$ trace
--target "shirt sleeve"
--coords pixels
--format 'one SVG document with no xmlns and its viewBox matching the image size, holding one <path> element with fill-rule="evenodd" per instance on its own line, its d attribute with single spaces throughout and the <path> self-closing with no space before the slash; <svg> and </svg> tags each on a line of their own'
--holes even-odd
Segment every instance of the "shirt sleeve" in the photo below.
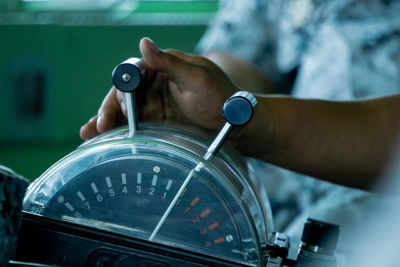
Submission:
<svg viewBox="0 0 400 267">
<path fill-rule="evenodd" d="M 196 50 L 201 53 L 205 53 L 211 51 L 216 51 L 230 54 L 244 61 L 254 65 L 259 71 L 267 75 L 269 79 L 276 82 L 282 77 L 277 69 L 276 58 L 276 50 L 275 25 L 270 15 L 271 11 L 269 8 L 268 1 L 246 0 L 226 0 L 220 2 L 220 7 L 219 11 L 211 22 L 208 29 L 199 43 Z"/>
<path fill-rule="evenodd" d="M 302 98 L 314 98 L 336 100 L 349 100 L 383 96 L 400 92 L 400 15 L 400 3 L 396 1 L 351 1 L 340 5 L 334 5 L 336 9 L 331 12 L 329 19 L 324 20 L 309 38 L 309 44 L 301 59 L 301 63 L 293 90 L 293 95 Z"/>
</svg>

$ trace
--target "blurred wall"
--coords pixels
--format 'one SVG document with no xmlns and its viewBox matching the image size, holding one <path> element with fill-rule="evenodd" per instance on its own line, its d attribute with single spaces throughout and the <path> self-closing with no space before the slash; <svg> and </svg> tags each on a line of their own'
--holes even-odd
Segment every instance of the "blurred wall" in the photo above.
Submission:
<svg viewBox="0 0 400 267">
<path fill-rule="evenodd" d="M 140 24 L 126 25 L 84 25 L 34 24 L 2 23 L 0 29 L 0 163 L 9 167 L 31 179 L 36 178 L 55 162 L 68 153 L 81 143 L 78 135 L 80 126 L 96 113 L 101 102 L 111 85 L 111 72 L 115 66 L 125 59 L 134 56 L 140 57 L 138 46 L 140 38 L 147 36 L 151 38 L 162 48 L 177 48 L 190 53 L 206 28 L 205 24 L 199 23 L 195 25 L 174 23 L 167 25 Z"/>
</svg>

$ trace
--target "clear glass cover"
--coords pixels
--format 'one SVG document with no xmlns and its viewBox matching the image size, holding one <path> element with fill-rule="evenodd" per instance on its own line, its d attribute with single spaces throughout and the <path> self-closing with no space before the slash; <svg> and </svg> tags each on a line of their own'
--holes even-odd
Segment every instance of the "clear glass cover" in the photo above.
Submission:
<svg viewBox="0 0 400 267">
<path fill-rule="evenodd" d="M 30 186 L 24 200 L 24 211 L 47 217 L 58 219 L 147 240 L 152 233 L 185 179 L 202 159 L 209 142 L 186 131 L 164 126 L 147 125 L 132 138 L 128 138 L 126 129 L 115 130 L 84 143 L 74 151 L 56 163 Z M 261 264 L 261 248 L 265 243 L 272 225 L 272 218 L 268 200 L 263 188 L 248 176 L 246 166 L 242 158 L 233 152 L 224 149 L 216 156 L 204 162 L 204 167 L 196 172 L 157 234 L 153 241 L 167 245 L 252 265 Z"/>
</svg>

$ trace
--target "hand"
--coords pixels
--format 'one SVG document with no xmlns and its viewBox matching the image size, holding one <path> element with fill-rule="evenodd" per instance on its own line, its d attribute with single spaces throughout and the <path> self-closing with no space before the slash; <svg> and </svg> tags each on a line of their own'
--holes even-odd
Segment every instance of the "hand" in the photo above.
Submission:
<svg viewBox="0 0 400 267">
<path fill-rule="evenodd" d="M 138 117 L 140 121 L 157 122 L 174 122 L 194 125 L 207 130 L 217 130 L 223 125 L 222 107 L 225 101 L 238 89 L 220 68 L 206 58 L 185 53 L 175 50 L 160 50 L 150 39 L 144 38 L 140 41 L 140 50 L 143 56 L 143 62 L 148 74 L 143 88 L 137 92 Z M 116 125 L 126 121 L 126 107 L 123 93 L 112 87 L 102 103 L 97 115 L 90 119 L 80 130 L 81 139 L 87 139 L 111 129 Z"/>
</svg>

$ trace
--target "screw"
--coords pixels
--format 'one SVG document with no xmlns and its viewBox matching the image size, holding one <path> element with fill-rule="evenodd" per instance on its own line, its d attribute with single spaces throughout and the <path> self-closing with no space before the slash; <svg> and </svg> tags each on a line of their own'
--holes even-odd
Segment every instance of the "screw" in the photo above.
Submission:
<svg viewBox="0 0 400 267">
<path fill-rule="evenodd" d="M 228 242 L 232 242 L 233 240 L 233 236 L 229 234 L 229 235 L 226 236 L 226 241 Z"/>
<path fill-rule="evenodd" d="M 122 80 L 127 83 L 131 81 L 131 77 L 132 78 L 130 74 L 126 73 L 125 72 L 122 76 Z"/>
<path fill-rule="evenodd" d="M 59 196 L 57 199 L 57 200 L 59 203 L 63 203 L 64 201 L 64 197 L 63 196 Z"/>
<path fill-rule="evenodd" d="M 155 173 L 159 173 L 160 171 L 160 167 L 159 166 L 155 166 L 154 165 L 153 170 Z"/>
</svg>

